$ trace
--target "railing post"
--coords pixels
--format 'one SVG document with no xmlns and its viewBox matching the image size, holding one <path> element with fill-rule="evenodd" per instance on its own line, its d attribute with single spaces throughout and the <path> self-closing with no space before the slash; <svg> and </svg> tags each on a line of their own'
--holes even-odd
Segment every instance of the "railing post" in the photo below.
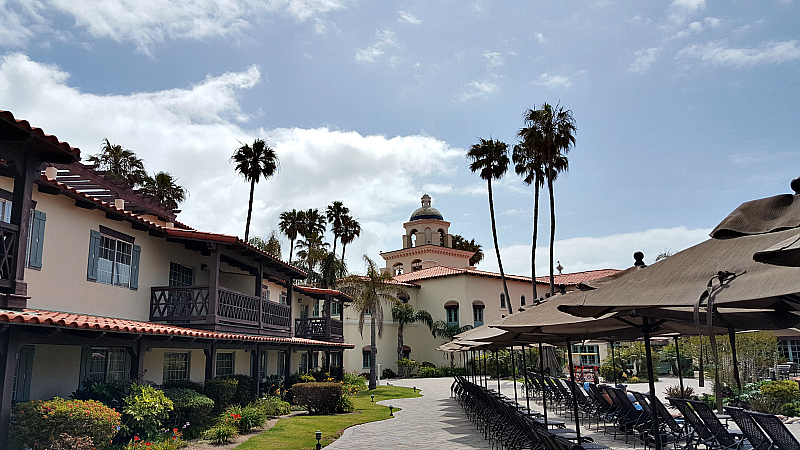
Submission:
<svg viewBox="0 0 800 450">
<path fill-rule="evenodd" d="M 219 246 L 212 244 L 210 261 L 209 266 L 209 295 L 208 314 L 206 323 L 211 324 L 216 324 L 217 320 L 217 307 L 219 296 L 219 281 L 220 257 Z"/>
<path fill-rule="evenodd" d="M 331 296 L 326 294 L 325 297 L 325 302 L 324 306 L 323 311 L 325 318 L 325 333 L 324 335 L 328 340 L 332 338 L 331 321 Z"/>
</svg>

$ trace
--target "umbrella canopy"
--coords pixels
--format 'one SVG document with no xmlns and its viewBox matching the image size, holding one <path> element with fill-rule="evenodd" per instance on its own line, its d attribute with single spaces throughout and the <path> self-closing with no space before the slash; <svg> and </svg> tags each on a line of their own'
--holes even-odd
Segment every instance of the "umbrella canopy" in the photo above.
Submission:
<svg viewBox="0 0 800 450">
<path fill-rule="evenodd" d="M 753 259 L 758 262 L 790 267 L 800 267 L 800 234 L 796 234 L 791 237 L 769 248 L 757 252 L 753 255 Z"/>
</svg>

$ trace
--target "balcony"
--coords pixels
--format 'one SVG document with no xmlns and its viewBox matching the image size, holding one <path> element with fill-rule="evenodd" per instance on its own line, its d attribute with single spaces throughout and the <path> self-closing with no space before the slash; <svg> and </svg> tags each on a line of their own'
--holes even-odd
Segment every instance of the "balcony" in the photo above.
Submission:
<svg viewBox="0 0 800 450">
<path fill-rule="evenodd" d="M 233 332 L 259 334 L 283 337 L 289 337 L 291 333 L 291 308 L 287 305 L 282 305 L 221 287 L 217 289 L 216 298 L 212 298 L 209 286 L 182 286 L 178 287 L 151 287 L 150 321 L 167 323 L 175 325 L 221 332 Z"/>
<path fill-rule="evenodd" d="M 10 288 L 15 278 L 16 272 L 16 253 L 18 249 L 17 243 L 19 231 L 19 226 L 4 222 L 0 222 L 0 287 L 5 288 Z"/>
<path fill-rule="evenodd" d="M 311 318 L 295 319 L 295 337 L 334 342 L 343 342 L 343 328 L 342 321 L 337 319 L 333 319 L 329 317 L 315 317 Z"/>
</svg>

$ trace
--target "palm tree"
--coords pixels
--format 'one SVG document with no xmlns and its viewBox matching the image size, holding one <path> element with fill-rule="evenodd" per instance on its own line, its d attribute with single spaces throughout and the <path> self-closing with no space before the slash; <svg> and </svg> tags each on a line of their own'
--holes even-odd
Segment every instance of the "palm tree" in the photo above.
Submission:
<svg viewBox="0 0 800 450">
<path fill-rule="evenodd" d="M 326 219 L 324 215 L 320 213 L 318 209 L 314 208 L 315 209 L 309 209 L 303 212 L 301 226 L 299 232 L 302 236 L 307 237 L 314 234 L 321 236 L 326 232 Z"/>
<path fill-rule="evenodd" d="M 473 256 L 471 256 L 469 262 L 470 266 L 476 266 L 483 259 L 484 255 L 480 244 L 476 243 L 474 239 L 467 241 L 462 235 L 452 235 L 452 244 L 454 249 L 456 249 L 474 252 Z"/>
<path fill-rule="evenodd" d="M 314 270 L 318 262 L 322 260 L 324 257 L 330 244 L 324 242 L 321 235 L 314 232 L 309 234 L 303 239 L 299 239 L 297 242 L 297 249 L 296 256 L 305 263 L 307 268 L 311 270 Z"/>
<path fill-rule="evenodd" d="M 188 195 L 188 191 L 184 188 L 176 183 L 177 179 L 170 174 L 162 171 L 157 173 L 152 177 L 146 177 L 143 183 L 142 190 L 143 193 L 155 197 L 159 203 L 171 210 L 177 209 L 179 204 L 184 201 Z"/>
<path fill-rule="evenodd" d="M 393 284 L 392 276 L 388 273 L 382 273 L 374 262 L 365 254 L 363 258 L 367 266 L 366 276 L 353 275 L 346 277 L 340 285 L 339 290 L 354 299 L 352 307 L 359 315 L 359 321 L 358 328 L 359 332 L 363 337 L 363 328 L 366 316 L 370 314 L 371 351 L 369 389 L 376 389 L 376 361 L 377 349 L 376 338 L 382 338 L 383 332 L 383 321 L 384 317 L 383 306 L 384 302 L 395 304 L 399 302 L 396 296 L 402 292 L 402 288 L 397 284 Z"/>
<path fill-rule="evenodd" d="M 439 320 L 433 323 L 431 327 L 431 331 L 434 338 L 442 338 L 448 341 L 452 341 L 456 335 L 468 331 L 474 327 L 471 325 L 460 326 L 456 324 L 448 324 L 447 322 Z M 451 368 L 454 367 L 454 353 L 450 351 L 450 362 Z"/>
<path fill-rule="evenodd" d="M 509 163 L 508 152 L 508 147 L 506 143 L 491 139 L 487 140 L 481 138 L 479 143 L 471 146 L 467 156 L 472 162 L 469 167 L 472 172 L 480 172 L 480 177 L 487 181 L 491 221 L 494 244 L 509 314 L 513 314 L 513 311 L 502 264 L 498 243 L 494 210 L 492 190 L 492 179 L 501 179 L 507 171 Z"/>
<path fill-rule="evenodd" d="M 328 223 L 331 225 L 331 231 L 334 235 L 333 248 L 333 253 L 335 253 L 337 240 L 342 234 L 342 219 L 349 213 L 349 209 L 343 205 L 342 201 L 335 201 L 326 207 L 326 215 Z"/>
<path fill-rule="evenodd" d="M 543 174 L 548 188 L 550 207 L 550 249 L 549 258 L 550 292 L 552 296 L 555 292 L 553 259 L 554 261 L 555 216 L 554 203 L 553 184 L 559 173 L 568 171 L 568 161 L 566 155 L 575 143 L 576 124 L 571 112 L 560 106 L 553 107 L 545 102 L 539 110 L 530 109 L 525 114 L 526 128 L 520 131 L 525 134 L 524 141 L 532 147 L 531 151 L 539 154 L 544 169 Z"/>
<path fill-rule="evenodd" d="M 347 274 L 347 268 L 345 262 L 336 256 L 335 252 L 326 252 L 320 262 L 320 274 L 319 287 L 326 289 L 335 289 L 338 280 L 343 279 Z"/>
<path fill-rule="evenodd" d="M 342 234 L 339 236 L 342 243 L 342 261 L 345 261 L 345 253 L 346 245 L 354 241 L 358 237 L 360 236 L 361 231 L 361 227 L 358 221 L 350 216 L 348 214 L 342 218 Z"/>
<path fill-rule="evenodd" d="M 136 156 L 134 152 L 116 144 L 111 144 L 106 137 L 103 142 L 100 153 L 88 157 L 88 161 L 92 162 L 97 170 L 102 171 L 106 177 L 114 180 L 123 182 L 130 185 L 137 186 L 142 185 L 147 177 L 142 160 Z"/>
<path fill-rule="evenodd" d="M 523 182 L 528 185 L 534 184 L 533 225 L 533 229 L 531 253 L 531 271 L 533 301 L 537 302 L 538 296 L 536 284 L 536 278 L 535 261 L 538 233 L 539 196 L 540 190 L 544 185 L 545 178 L 544 173 L 545 169 L 544 165 L 543 156 L 537 149 L 535 143 L 539 141 L 540 137 L 535 129 L 527 128 L 523 128 L 516 134 L 521 141 L 521 143 L 514 146 L 512 156 L 512 160 L 515 165 L 515 172 L 519 175 L 523 177 Z"/>
<path fill-rule="evenodd" d="M 262 177 L 266 179 L 274 175 L 279 169 L 279 160 L 275 151 L 262 139 L 258 138 L 253 141 L 252 146 L 248 144 L 242 144 L 235 152 L 231 158 L 236 164 L 235 170 L 246 179 L 245 180 L 250 182 L 250 190 L 247 219 L 244 240 L 248 242 L 251 221 L 254 191 L 255 184 L 259 182 Z"/>
<path fill-rule="evenodd" d="M 291 263 L 294 250 L 294 242 L 301 230 L 304 219 L 304 211 L 297 211 L 295 208 L 290 211 L 286 211 L 280 214 L 279 219 L 279 228 L 284 235 L 290 240 L 289 263 Z"/>
<path fill-rule="evenodd" d="M 403 359 L 404 333 L 404 326 L 407 324 L 420 322 L 432 329 L 434 322 L 430 313 L 424 310 L 415 311 L 411 305 L 406 303 L 398 303 L 393 305 L 391 311 L 393 321 L 398 323 L 397 359 Z"/>
</svg>

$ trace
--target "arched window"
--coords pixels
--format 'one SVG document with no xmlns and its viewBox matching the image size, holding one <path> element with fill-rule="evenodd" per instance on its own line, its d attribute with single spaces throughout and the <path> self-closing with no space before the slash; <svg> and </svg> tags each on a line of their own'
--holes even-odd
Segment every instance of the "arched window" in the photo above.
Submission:
<svg viewBox="0 0 800 450">
<path fill-rule="evenodd" d="M 458 313 L 459 307 L 458 302 L 453 300 L 449 300 L 451 301 L 446 302 L 444 306 L 446 311 L 447 321 L 447 325 L 452 326 L 454 325 L 457 326 L 459 325 L 459 317 Z"/>
<path fill-rule="evenodd" d="M 500 293 L 500 307 L 504 309 L 506 308 L 506 298 L 504 294 L 505 293 Z"/>
<path fill-rule="evenodd" d="M 446 246 L 446 244 L 445 240 L 446 234 L 444 230 L 443 229 L 439 229 L 438 232 L 439 237 L 439 241 L 437 245 L 442 246 Z"/>
<path fill-rule="evenodd" d="M 404 273 L 404 269 L 403 264 L 402 262 L 399 262 L 393 265 L 393 276 L 401 275 Z"/>
<path fill-rule="evenodd" d="M 409 231 L 410 240 L 412 248 L 413 247 L 418 245 L 417 239 L 417 235 L 418 231 L 419 230 L 413 229 Z"/>
<path fill-rule="evenodd" d="M 422 270 L 422 262 L 420 259 L 416 259 L 411 262 L 411 270 L 413 271 L 417 271 Z"/>
<path fill-rule="evenodd" d="M 425 228 L 424 232 L 425 240 L 425 244 L 431 244 L 432 242 L 432 232 L 430 228 Z"/>
<path fill-rule="evenodd" d="M 411 349 L 412 348 L 406 345 L 403 345 L 402 350 L 402 354 L 403 358 L 410 359 Z"/>
<path fill-rule="evenodd" d="M 476 327 L 480 326 L 484 324 L 484 310 L 485 306 L 483 302 L 479 300 L 475 300 L 473 303 L 473 326 Z"/>
<path fill-rule="evenodd" d="M 521 295 L 520 301 L 520 305 L 523 306 L 527 305 L 526 304 L 526 300 L 524 295 Z"/>
<path fill-rule="evenodd" d="M 409 302 L 410 298 L 407 294 L 403 293 L 402 293 L 398 295 L 398 299 L 403 303 L 406 304 Z"/>
</svg>

